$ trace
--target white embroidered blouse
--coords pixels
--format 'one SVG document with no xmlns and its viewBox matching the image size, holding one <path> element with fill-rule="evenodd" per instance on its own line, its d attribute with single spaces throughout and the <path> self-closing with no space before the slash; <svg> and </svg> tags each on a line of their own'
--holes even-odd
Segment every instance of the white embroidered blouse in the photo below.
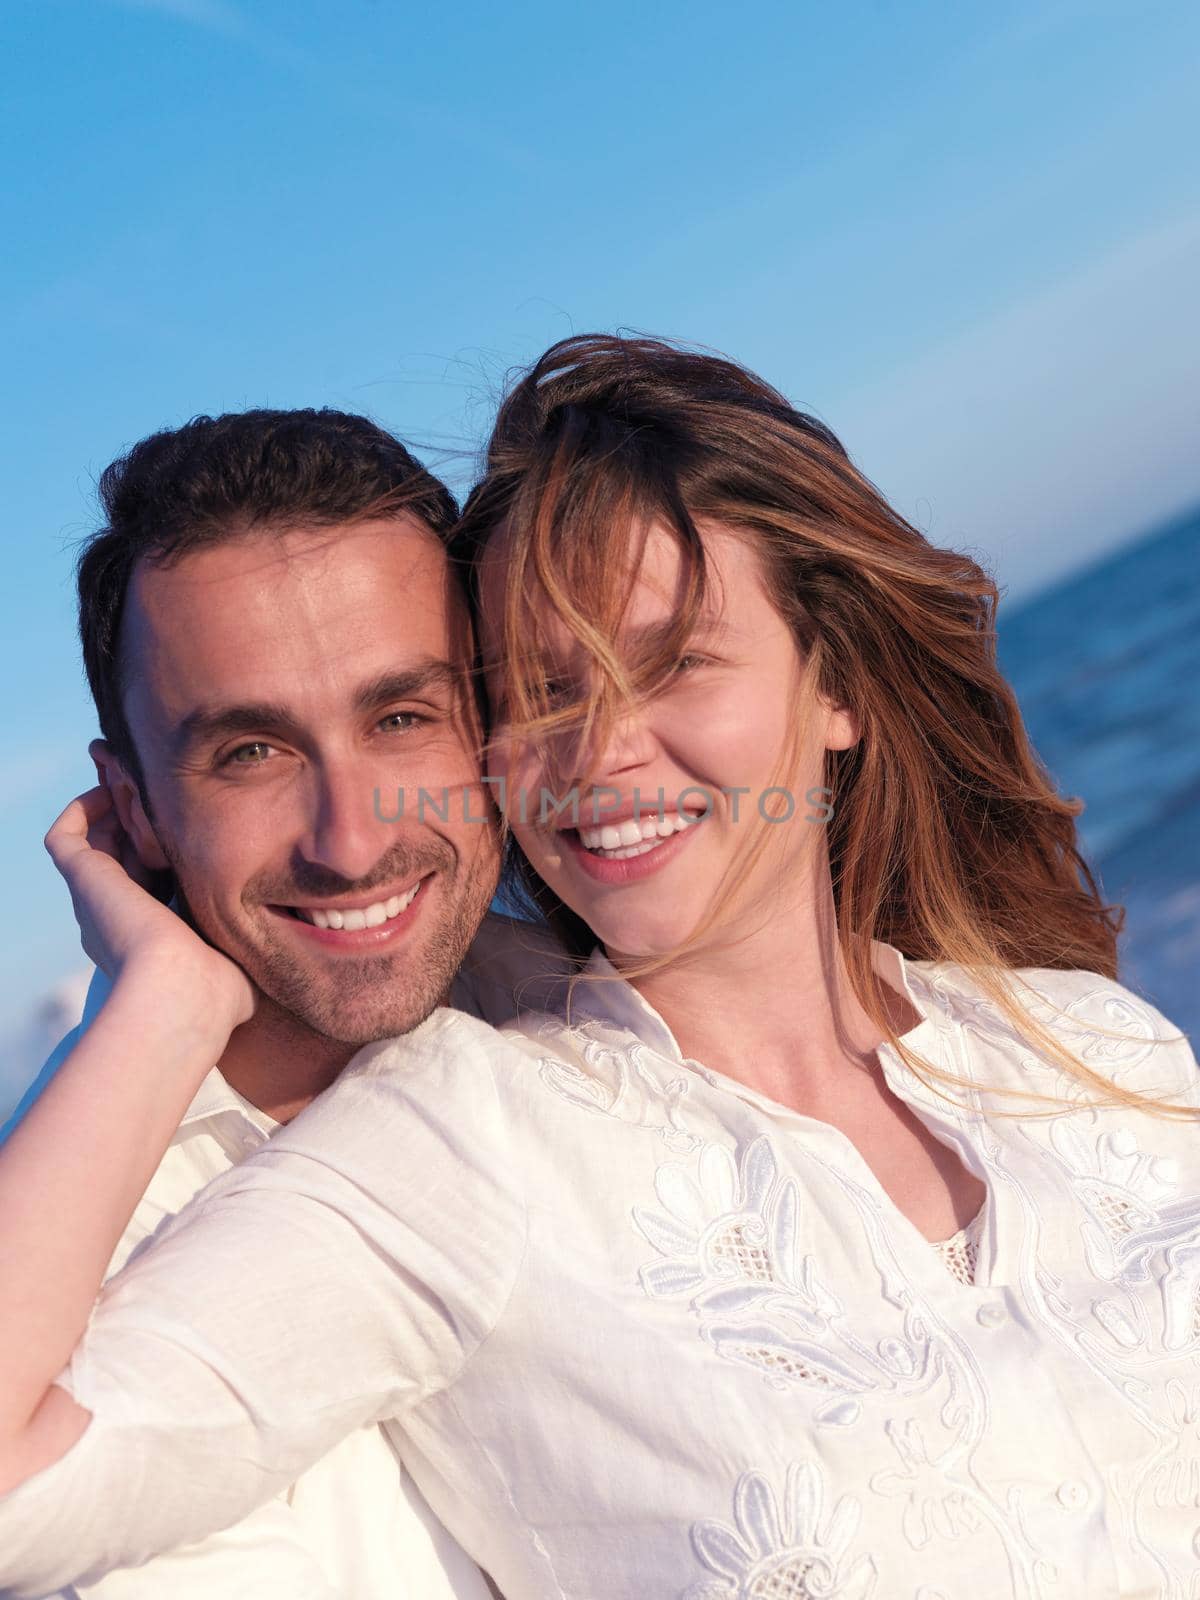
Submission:
<svg viewBox="0 0 1200 1600">
<path fill-rule="evenodd" d="M 846 1136 L 683 1058 L 665 1025 L 627 984 L 605 981 L 576 992 L 571 1022 L 547 1015 L 500 1036 L 476 1020 L 442 1010 L 405 1039 L 370 1046 L 313 1106 L 203 1193 L 107 1288 L 65 1382 L 94 1418 L 71 1452 L 0 1502 L 0 1586 L 21 1597 L 197 1537 L 274 1493 L 352 1427 L 383 1420 L 436 1513 L 506 1594 L 526 1600 L 962 1600 L 1185 1600 L 1200 1573 L 1200 1131 L 1191 1123 L 1087 1105 L 1083 1089 L 1029 1049 L 961 970 L 904 959 L 880 944 L 875 960 L 923 1017 L 905 1044 L 973 1084 L 957 1105 L 923 1087 L 888 1046 L 878 1052 L 889 1086 L 987 1185 L 972 1283 L 962 1281 L 893 1203 Z M 1164 1017 L 1117 984 L 1090 973 L 1027 971 L 1029 1009 L 1091 1066 L 1124 1086 L 1200 1104 L 1195 1057 Z M 985 1093 L 988 1086 L 1028 1088 L 1066 1101 L 1044 1114 Z"/>
</svg>

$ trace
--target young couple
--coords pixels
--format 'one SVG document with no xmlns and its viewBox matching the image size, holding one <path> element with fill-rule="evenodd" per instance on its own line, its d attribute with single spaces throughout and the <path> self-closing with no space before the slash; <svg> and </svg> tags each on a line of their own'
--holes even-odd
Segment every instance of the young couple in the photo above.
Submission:
<svg viewBox="0 0 1200 1600">
<path fill-rule="evenodd" d="M 556 345 L 509 392 L 465 513 L 379 429 L 336 413 L 254 413 L 148 439 L 103 479 L 108 522 L 79 567 L 84 653 L 106 741 L 93 747 L 106 784 L 69 805 L 47 839 L 111 992 L 0 1155 L 0 1587 L 24 1597 L 80 1581 L 117 1596 L 201 1575 L 196 1593 L 313 1596 L 481 1594 L 486 1580 L 509 1599 L 1086 1600 L 1190 1595 L 1200 1563 L 1200 1095 L 1192 1051 L 1166 1018 L 1114 981 L 1116 926 L 1075 846 L 1074 816 L 1031 752 L 994 654 L 995 587 L 967 557 L 931 546 L 883 502 L 828 431 L 737 365 L 651 341 L 586 336 Z M 155 1235 L 96 1298 L 131 1216 L 170 1170 L 186 1188 L 132 1230 Z M 484 916 L 499 875 L 518 922 Z"/>
</svg>

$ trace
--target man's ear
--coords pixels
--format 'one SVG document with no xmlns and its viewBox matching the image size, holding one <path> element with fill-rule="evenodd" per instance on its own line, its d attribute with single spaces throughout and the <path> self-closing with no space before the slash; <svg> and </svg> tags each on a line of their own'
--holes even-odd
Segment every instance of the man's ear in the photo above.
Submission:
<svg viewBox="0 0 1200 1600">
<path fill-rule="evenodd" d="M 87 748 L 96 768 L 98 781 L 109 789 L 122 827 L 131 842 L 142 865 L 153 872 L 170 871 L 170 864 L 163 852 L 146 813 L 139 788 L 106 740 L 94 739 Z"/>
</svg>

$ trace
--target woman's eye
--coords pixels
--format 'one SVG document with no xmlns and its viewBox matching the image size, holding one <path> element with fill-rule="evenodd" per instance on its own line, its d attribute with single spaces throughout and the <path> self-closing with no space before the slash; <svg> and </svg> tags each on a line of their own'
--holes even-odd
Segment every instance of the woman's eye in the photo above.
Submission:
<svg viewBox="0 0 1200 1600">
<path fill-rule="evenodd" d="M 543 690 L 548 701 L 552 704 L 561 704 L 567 701 L 572 691 L 570 683 L 566 680 L 560 679 L 546 679 L 543 685 Z"/>
<path fill-rule="evenodd" d="M 689 653 L 680 657 L 675 666 L 675 673 L 680 674 L 685 673 L 695 669 L 705 664 L 705 658 L 699 655 Z"/>
</svg>

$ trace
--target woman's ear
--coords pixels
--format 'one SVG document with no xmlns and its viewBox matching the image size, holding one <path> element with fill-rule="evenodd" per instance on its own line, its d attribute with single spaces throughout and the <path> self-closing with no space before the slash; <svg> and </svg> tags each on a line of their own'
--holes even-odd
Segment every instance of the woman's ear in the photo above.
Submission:
<svg viewBox="0 0 1200 1600">
<path fill-rule="evenodd" d="M 824 741 L 826 749 L 848 749 L 858 742 L 861 735 L 859 719 L 848 707 L 837 707 L 828 709 Z"/>
<path fill-rule="evenodd" d="M 97 770 L 98 781 L 109 789 L 122 827 L 143 867 L 155 872 L 170 871 L 170 863 L 162 850 L 144 807 L 139 787 L 105 739 L 94 739 L 87 748 Z"/>
</svg>

